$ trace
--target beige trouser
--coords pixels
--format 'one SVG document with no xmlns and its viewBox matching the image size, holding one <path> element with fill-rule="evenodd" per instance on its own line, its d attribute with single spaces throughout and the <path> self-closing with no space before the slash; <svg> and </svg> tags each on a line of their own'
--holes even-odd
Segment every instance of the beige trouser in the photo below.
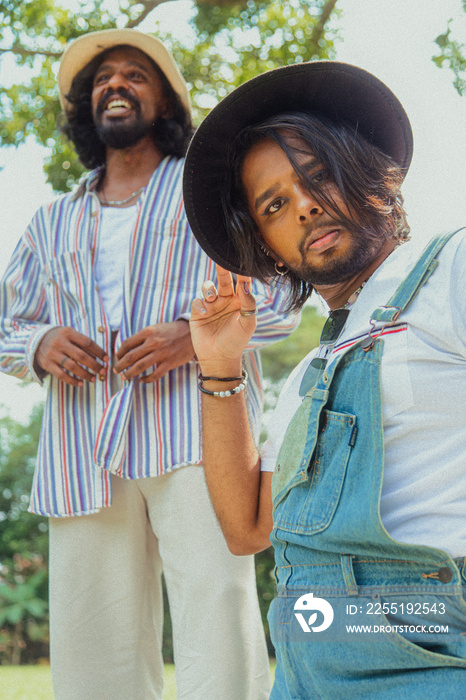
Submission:
<svg viewBox="0 0 466 700">
<path fill-rule="evenodd" d="M 177 700 L 266 700 L 270 690 L 269 667 L 258 605 L 252 557 L 235 557 L 228 551 L 208 496 L 202 466 L 190 466 L 160 477 L 131 481 L 113 477 L 113 506 L 94 515 L 50 520 L 51 661 L 55 700 L 161 700 L 163 693 L 163 664 L 161 654 L 162 616 L 161 572 L 165 575 L 173 626 Z"/>
</svg>

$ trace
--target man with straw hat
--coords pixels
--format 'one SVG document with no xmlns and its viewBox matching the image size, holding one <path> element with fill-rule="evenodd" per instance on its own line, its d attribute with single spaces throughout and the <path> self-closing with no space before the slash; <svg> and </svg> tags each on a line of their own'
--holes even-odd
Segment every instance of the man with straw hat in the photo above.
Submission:
<svg viewBox="0 0 466 700">
<path fill-rule="evenodd" d="M 268 616 L 278 657 L 272 699 L 400 698 L 464 697 L 466 678 L 466 430 L 466 300 L 464 292 L 466 230 L 434 238 L 421 254 L 410 241 L 400 188 L 412 157 L 412 130 L 401 103 L 378 78 L 359 68 L 333 60 L 282 67 L 250 80 L 225 98 L 204 121 L 190 145 L 185 168 L 185 203 L 192 229 L 202 246 L 219 265 L 218 286 L 206 281 L 202 298 L 193 301 L 191 328 L 200 368 L 199 386 L 203 401 L 203 445 L 207 484 L 230 550 L 239 555 L 259 551 L 271 541 L 275 549 L 277 593 Z M 242 353 L 256 324 L 250 275 L 264 279 L 285 274 L 291 283 L 290 305 L 298 309 L 315 289 L 330 309 L 318 347 L 291 373 L 269 426 L 270 437 L 261 459 L 250 437 L 241 387 Z M 235 289 L 228 269 L 238 275 Z"/>
<path fill-rule="evenodd" d="M 66 120 L 64 129 L 90 173 L 78 188 L 39 210 L 14 254 L 1 286 L 0 361 L 4 372 L 49 383 L 30 511 L 50 516 L 51 663 L 56 700 L 99 698 L 144 700 L 162 697 L 162 569 L 166 580 L 173 626 L 178 698 L 224 700 L 267 698 L 269 687 L 268 661 L 258 605 L 252 556 L 240 561 L 228 552 L 209 500 L 201 462 L 198 374 L 187 321 L 191 301 L 202 281 L 213 273 L 213 265 L 192 236 L 183 208 L 181 186 L 182 159 L 192 132 L 188 89 L 171 55 L 157 38 L 132 30 L 108 30 L 79 37 L 64 53 L 57 78 Z M 297 318 L 284 315 L 285 295 L 259 284 L 260 323 L 248 354 L 248 408 L 252 427 L 257 433 L 261 402 L 258 346 L 283 338 L 291 331 Z"/>
</svg>

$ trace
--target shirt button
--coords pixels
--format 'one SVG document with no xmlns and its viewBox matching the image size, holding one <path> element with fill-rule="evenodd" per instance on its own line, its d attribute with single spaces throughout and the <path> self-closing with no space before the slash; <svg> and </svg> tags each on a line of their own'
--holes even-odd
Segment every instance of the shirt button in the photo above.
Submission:
<svg viewBox="0 0 466 700">
<path fill-rule="evenodd" d="M 99 333 L 104 333 L 105 331 L 104 327 L 103 326 L 99 326 L 97 329 Z"/>
<path fill-rule="evenodd" d="M 453 572 L 447 567 L 442 567 L 438 572 L 438 579 L 443 583 L 448 583 L 452 580 L 453 576 Z"/>
</svg>

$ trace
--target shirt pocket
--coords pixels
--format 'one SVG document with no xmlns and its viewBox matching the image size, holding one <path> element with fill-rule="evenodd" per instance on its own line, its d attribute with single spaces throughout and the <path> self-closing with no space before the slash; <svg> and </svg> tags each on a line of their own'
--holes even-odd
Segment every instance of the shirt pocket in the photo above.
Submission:
<svg viewBox="0 0 466 700">
<path fill-rule="evenodd" d="M 87 316 L 89 309 L 93 307 L 93 301 L 89 297 L 89 290 L 94 287 L 90 283 L 92 276 L 92 271 L 90 251 L 84 250 L 75 250 L 61 254 L 49 260 L 44 266 L 48 298 L 51 311 L 51 323 L 79 328 L 81 320 Z"/>
<path fill-rule="evenodd" d="M 290 483 L 288 490 L 283 491 L 276 503 L 274 515 L 274 526 L 278 529 L 299 534 L 309 535 L 323 531 L 330 525 L 339 501 L 346 473 L 347 466 L 353 445 L 357 418 L 353 415 L 323 410 L 321 421 L 322 425 L 313 451 L 309 459 L 307 468 L 297 473 Z M 286 449 L 286 440 L 281 451 L 282 457 Z"/>
<path fill-rule="evenodd" d="M 184 314 L 189 314 L 192 301 L 200 292 L 201 285 L 208 277 L 209 260 L 194 238 L 185 217 L 180 219 L 161 219 L 147 222 L 147 232 L 136 245 L 132 258 L 130 274 L 130 290 L 131 306 L 141 328 L 154 323 L 172 321 Z"/>
</svg>

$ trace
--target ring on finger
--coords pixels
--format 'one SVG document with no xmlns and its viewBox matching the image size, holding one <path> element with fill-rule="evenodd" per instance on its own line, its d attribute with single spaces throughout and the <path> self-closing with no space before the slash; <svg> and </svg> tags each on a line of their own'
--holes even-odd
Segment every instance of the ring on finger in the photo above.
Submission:
<svg viewBox="0 0 466 700">
<path fill-rule="evenodd" d="M 240 315 L 243 317 L 248 317 L 254 315 L 256 315 L 257 311 L 255 307 L 253 310 L 240 310 Z"/>
<path fill-rule="evenodd" d="M 68 356 L 64 356 L 61 361 L 60 364 L 61 367 L 64 368 L 65 363 L 69 358 Z"/>
</svg>

